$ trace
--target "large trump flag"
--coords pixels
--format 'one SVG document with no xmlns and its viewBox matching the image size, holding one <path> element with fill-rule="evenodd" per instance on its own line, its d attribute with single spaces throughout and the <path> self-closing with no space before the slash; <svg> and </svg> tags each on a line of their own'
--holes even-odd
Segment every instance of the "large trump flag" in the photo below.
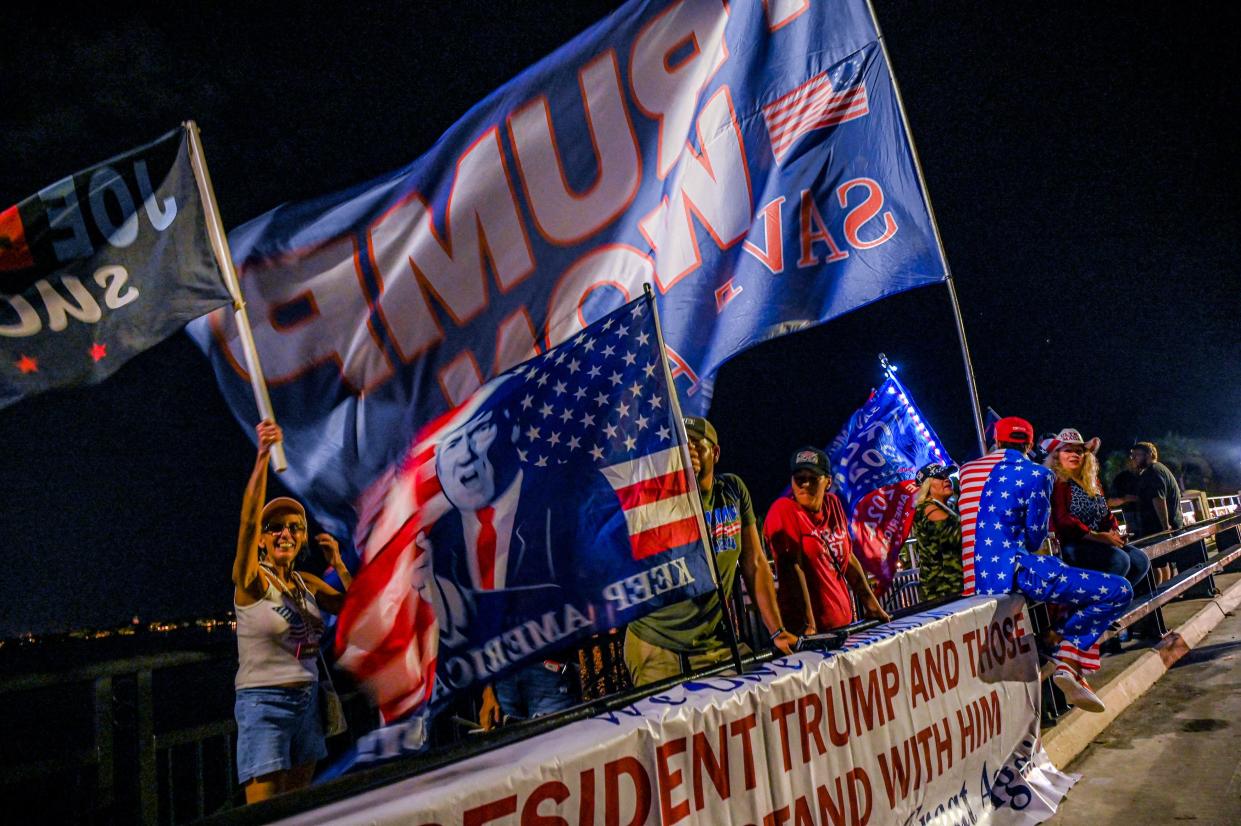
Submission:
<svg viewBox="0 0 1241 826">
<path fill-rule="evenodd" d="M 379 179 L 311 201 L 282 206 L 235 230 L 230 237 L 258 347 L 284 429 L 291 467 L 285 479 L 331 528 L 353 529 L 358 496 L 395 464 L 422 426 L 461 403 L 493 376 L 566 340 L 653 284 L 678 395 L 687 413 L 706 412 L 714 374 L 725 360 L 760 341 L 827 320 L 872 301 L 946 277 L 881 41 L 865 0 L 771 0 L 736 4 L 716 0 L 633 0 L 478 103 L 421 158 Z M 240 421 L 257 420 L 233 319 L 218 313 L 192 327 Z"/>
<path fill-rule="evenodd" d="M 712 591 L 716 586 L 705 551 L 706 531 L 681 424 L 670 391 L 650 298 L 643 296 L 588 327 L 568 341 L 488 382 L 460 407 L 419 433 L 400 463 L 365 495 L 363 562 L 340 617 L 337 638 L 339 661 L 367 686 L 387 721 L 452 692 L 489 683 L 525 662 L 548 658 L 581 637 L 621 626 L 657 608 Z"/>
</svg>

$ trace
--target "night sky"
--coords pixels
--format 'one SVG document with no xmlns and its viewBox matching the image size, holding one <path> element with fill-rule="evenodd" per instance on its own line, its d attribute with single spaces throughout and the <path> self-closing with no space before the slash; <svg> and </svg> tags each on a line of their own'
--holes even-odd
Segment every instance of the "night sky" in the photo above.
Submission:
<svg viewBox="0 0 1241 826">
<path fill-rule="evenodd" d="M 1041 432 L 1074 425 L 1113 448 L 1170 431 L 1228 442 L 1241 463 L 1241 362 L 1238 194 L 1238 8 L 1211 4 L 1074 4 L 876 2 L 875 7 L 903 95 L 960 298 L 983 406 L 1030 418 Z M 98 9 L 82 13 L 10 12 L 0 63 L 5 81 L 0 116 L 0 206 L 11 204 L 65 175 L 153 139 L 187 118 L 198 120 L 226 227 L 233 228 L 280 203 L 328 193 L 403 166 L 425 151 L 473 103 L 619 4 L 581 1 L 508 4 L 460 0 L 439 4 L 264 4 L 257 8 L 201 3 L 166 5 L 155 15 Z M 237 513 L 254 448 L 225 407 L 206 360 L 183 334 L 138 357 L 100 387 L 39 396 L 0 413 L 0 521 L 8 570 L 0 578 L 0 636 L 167 617 L 189 617 L 228 609 Z M 933 285 L 872 305 L 821 327 L 760 346 L 724 367 L 711 411 L 723 444 L 722 468 L 743 474 L 761 511 L 785 483 L 787 452 L 803 442 L 826 444 L 881 377 L 875 354 L 886 352 L 956 459 L 976 449 L 963 369 L 946 288 Z"/>
</svg>

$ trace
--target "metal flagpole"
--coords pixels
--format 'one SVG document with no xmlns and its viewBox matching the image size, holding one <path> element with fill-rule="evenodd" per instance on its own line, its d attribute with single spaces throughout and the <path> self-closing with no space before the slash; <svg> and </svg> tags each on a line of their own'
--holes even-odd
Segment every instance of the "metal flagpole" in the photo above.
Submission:
<svg viewBox="0 0 1241 826">
<path fill-rule="evenodd" d="M 919 155 L 909 125 L 904 103 L 882 32 L 871 0 L 867 0 L 868 8 L 888 70 L 889 79 L 892 84 L 906 139 L 909 145 L 915 168 L 927 208 L 936 242 L 944 268 L 946 284 L 949 292 L 961 349 L 962 357 L 971 398 L 971 405 L 979 447 L 982 454 L 986 454 L 985 431 L 975 379 L 960 307 L 951 270 L 948 263 L 934 209 L 930 197 Z"/>
<path fill-rule="evenodd" d="M 980 455 L 984 455 L 989 451 L 985 440 L 985 429 L 982 418 L 979 398 L 960 307 L 953 279 L 949 273 L 946 283 L 949 293 L 960 343 L 962 356 L 972 400 L 972 409 L 980 451 Z M 938 240 L 938 228 L 936 234 Z"/>
<path fill-rule="evenodd" d="M 238 328 L 247 369 L 260 418 L 275 421 L 275 417 L 236 273 L 203 152 L 198 127 L 191 119 L 182 125 L 188 130 L 192 167 L 204 205 L 209 237 L 227 288 L 232 295 L 235 319 Z M 282 442 L 271 446 L 272 465 L 279 473 L 287 470 L 287 462 Z"/>
<path fill-rule="evenodd" d="M 705 519 L 705 507 L 696 478 L 691 485 L 697 505 L 695 513 L 713 576 L 717 585 L 716 595 L 721 604 L 726 632 L 734 666 L 739 674 L 744 673 L 731 605 L 724 592 L 714 547 L 714 538 L 708 529 Z M 680 437 L 682 460 L 687 471 L 692 470 L 688 441 L 683 417 L 667 358 L 661 325 L 653 291 L 649 283 L 643 285 L 644 294 L 648 301 L 652 312 L 661 359 L 670 398 L 671 410 L 675 419 L 676 431 Z"/>
</svg>

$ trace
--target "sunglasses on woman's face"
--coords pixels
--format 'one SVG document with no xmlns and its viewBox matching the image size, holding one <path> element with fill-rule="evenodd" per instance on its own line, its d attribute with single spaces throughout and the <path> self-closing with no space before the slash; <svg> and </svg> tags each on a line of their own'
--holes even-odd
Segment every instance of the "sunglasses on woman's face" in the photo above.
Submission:
<svg viewBox="0 0 1241 826">
<path fill-rule="evenodd" d="M 287 529 L 294 536 L 305 532 L 306 528 L 302 523 L 295 522 L 289 523 L 271 523 L 263 527 L 265 532 L 274 535 L 278 535 Z"/>
<path fill-rule="evenodd" d="M 1062 447 L 1061 452 L 1069 453 L 1077 455 L 1082 455 L 1086 452 L 1084 448 L 1076 447 L 1068 447 L 1063 449 Z"/>
</svg>

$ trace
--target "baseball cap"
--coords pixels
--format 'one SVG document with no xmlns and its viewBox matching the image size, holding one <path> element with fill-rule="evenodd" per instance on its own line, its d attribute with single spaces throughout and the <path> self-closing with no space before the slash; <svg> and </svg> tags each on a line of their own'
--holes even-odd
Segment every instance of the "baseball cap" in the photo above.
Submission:
<svg viewBox="0 0 1241 826">
<path fill-rule="evenodd" d="M 712 424 L 704 418 L 693 416 L 685 416 L 684 423 L 687 433 L 692 437 L 696 437 L 700 438 L 704 437 L 714 445 L 719 444 L 716 430 Z"/>
<path fill-rule="evenodd" d="M 997 442 L 1022 443 L 1032 445 L 1034 437 L 1034 428 L 1030 422 L 1020 417 L 1005 417 L 996 422 L 995 429 L 995 438 Z"/>
<path fill-rule="evenodd" d="M 807 446 L 798 449 L 794 452 L 790 461 L 790 473 L 795 473 L 800 470 L 809 470 L 823 476 L 828 475 L 828 460 L 825 452 L 813 447 Z"/>
<path fill-rule="evenodd" d="M 959 470 L 956 465 L 945 465 L 941 463 L 931 463 L 926 465 L 917 472 L 915 476 L 915 480 L 918 485 L 922 485 L 929 479 L 934 478 L 947 480 Z"/>
<path fill-rule="evenodd" d="M 264 506 L 260 520 L 260 524 L 266 524 L 269 518 L 275 514 L 290 512 L 298 514 L 304 522 L 306 519 L 306 512 L 301 503 L 296 500 L 289 497 L 278 497 L 271 500 Z"/>
</svg>

